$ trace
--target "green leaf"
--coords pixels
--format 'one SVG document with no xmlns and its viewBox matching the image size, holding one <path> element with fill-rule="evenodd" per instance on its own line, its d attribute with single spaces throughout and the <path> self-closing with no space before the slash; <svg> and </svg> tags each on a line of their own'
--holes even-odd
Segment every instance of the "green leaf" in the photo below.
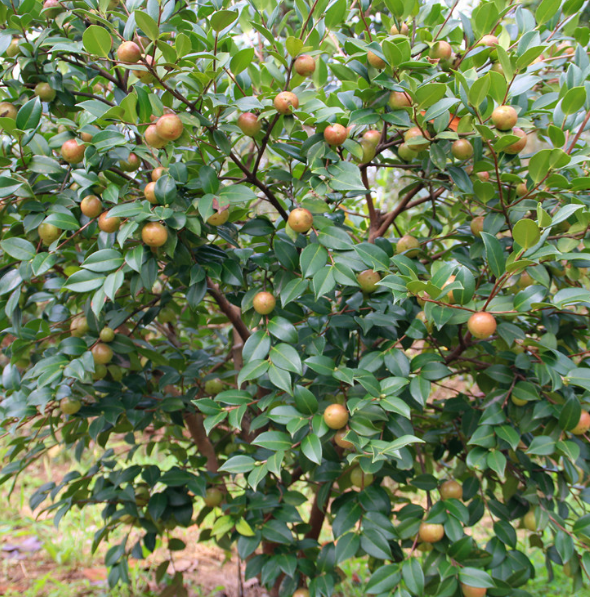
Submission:
<svg viewBox="0 0 590 597">
<path fill-rule="evenodd" d="M 33 244 L 25 239 L 14 237 L 1 241 L 0 246 L 6 253 L 17 260 L 26 261 L 33 259 L 37 253 Z"/>
<path fill-rule="evenodd" d="M 357 553 L 360 546 L 360 538 L 356 533 L 350 532 L 340 536 L 337 540 L 335 553 L 336 559 L 336 563 L 341 563 L 341 562 L 354 557 Z M 369 594 L 373 594 L 369 590 L 371 580 L 365 589 Z"/>
<path fill-rule="evenodd" d="M 280 297 L 282 306 L 284 307 L 288 304 L 294 300 L 298 298 L 307 290 L 309 282 L 306 280 L 299 278 L 295 278 L 286 284 L 284 288 L 281 290 Z"/>
<path fill-rule="evenodd" d="M 492 579 L 488 573 L 479 569 L 469 567 L 465 567 L 460 570 L 459 575 L 460 581 L 466 585 L 476 588 L 495 588 L 495 585 Z"/>
<path fill-rule="evenodd" d="M 582 388 L 590 392 L 590 368 L 575 368 L 569 372 L 565 378 L 568 383 Z"/>
<path fill-rule="evenodd" d="M 254 459 L 248 456 L 242 455 L 230 457 L 218 470 L 228 472 L 234 474 L 242 474 L 250 472 L 254 468 L 255 464 Z"/>
<path fill-rule="evenodd" d="M 297 57 L 300 54 L 304 44 L 302 40 L 293 36 L 289 36 L 286 40 L 285 45 L 290 56 L 293 58 Z"/>
<path fill-rule="evenodd" d="M 308 459 L 317 464 L 320 465 L 322 461 L 322 447 L 321 442 L 318 436 L 314 434 L 310 434 L 305 437 L 301 445 L 302 451 Z"/>
<path fill-rule="evenodd" d="M 586 101 L 586 87 L 575 87 L 568 90 L 561 103 L 561 110 L 567 115 L 573 114 L 579 111 L 584 105 Z"/>
<path fill-rule="evenodd" d="M 424 573 L 419 561 L 415 558 L 409 558 L 403 563 L 402 570 L 402 577 L 409 591 L 414 594 L 419 595 L 423 594 L 424 588 Z"/>
<path fill-rule="evenodd" d="M 505 470 L 507 461 L 506 462 L 506 458 L 502 452 L 498 450 L 491 450 L 487 457 L 487 463 L 488 467 L 495 471 L 500 478 L 504 477 Z"/>
<path fill-rule="evenodd" d="M 226 28 L 234 22 L 238 18 L 239 14 L 235 11 L 226 10 L 222 10 L 214 13 L 211 17 L 211 25 L 215 32 L 220 32 Z"/>
<path fill-rule="evenodd" d="M 96 25 L 92 25 L 84 31 L 82 38 L 83 44 L 85 49 L 88 53 L 106 58 L 108 57 L 112 47 L 112 38 L 108 31 L 103 27 Z"/>
<path fill-rule="evenodd" d="M 489 92 L 491 84 L 491 79 L 489 75 L 485 75 L 473 82 L 469 90 L 469 101 L 473 106 L 478 107 L 483 101 L 486 97 Z"/>
<path fill-rule="evenodd" d="M 387 540 L 381 533 L 374 529 L 365 529 L 361 536 L 361 547 L 367 554 L 381 560 L 391 560 L 392 558 L 391 549 Z"/>
<path fill-rule="evenodd" d="M 77 272 L 76 272 L 69 277 L 64 286 L 73 292 L 82 293 L 90 292 L 99 288 L 103 285 L 105 278 L 104 276 L 100 276 L 90 271 L 82 270 Z"/>
<path fill-rule="evenodd" d="M 518 221 L 513 228 L 513 238 L 523 249 L 528 249 L 536 245 L 540 239 L 540 230 L 538 224 L 533 220 L 524 218 Z"/>
<path fill-rule="evenodd" d="M 327 9 L 325 15 L 325 26 L 329 29 L 334 29 L 338 27 L 344 21 L 347 10 L 347 0 L 337 0 L 331 3 Z"/>
<path fill-rule="evenodd" d="M 484 243 L 486 260 L 494 276 L 498 277 L 502 275 L 505 271 L 506 258 L 501 245 L 497 238 L 485 232 L 481 232 L 481 237 Z"/>
<path fill-rule="evenodd" d="M 145 13 L 141 11 L 134 11 L 135 20 L 138 26 L 145 34 L 150 40 L 154 41 L 158 39 L 159 35 L 159 28 L 157 23 L 152 17 Z"/>
<path fill-rule="evenodd" d="M 575 397 L 570 397 L 561 408 L 561 411 L 559 415 L 559 424 L 561 428 L 567 431 L 575 428 L 578 423 L 579 423 L 582 410 L 579 400 Z"/>
<path fill-rule="evenodd" d="M 560 0 L 542 0 L 537 9 L 535 13 L 535 18 L 538 25 L 542 25 L 555 16 L 560 7 Z"/>
<path fill-rule="evenodd" d="M 302 374 L 302 366 L 300 357 L 296 349 L 287 344 L 282 343 L 273 347 L 270 351 L 270 359 L 272 363 L 278 367 L 287 371 L 291 371 L 295 373 Z"/>
<path fill-rule="evenodd" d="M 102 249 L 90 255 L 81 266 L 84 268 L 94 272 L 104 272 L 111 271 L 120 267 L 124 261 L 123 256 L 118 251 L 111 249 Z"/>
<path fill-rule="evenodd" d="M 354 246 L 355 251 L 368 268 L 378 271 L 386 271 L 389 267 L 389 258 L 386 252 L 373 244 L 364 242 Z"/>
<path fill-rule="evenodd" d="M 254 56 L 254 48 L 244 48 L 236 53 L 233 57 L 230 63 L 230 69 L 234 74 L 238 74 L 245 70 L 252 63 Z"/>
<path fill-rule="evenodd" d="M 548 456 L 554 453 L 555 449 L 555 441 L 551 437 L 545 436 L 537 436 L 533 438 L 533 439 L 529 447 L 526 452 L 529 454 L 539 455 L 544 456 Z"/>
<path fill-rule="evenodd" d="M 318 236 L 318 242 L 329 249 L 338 250 L 349 250 L 353 244 L 352 240 L 345 230 L 336 226 L 330 226 L 321 230 Z"/>
<path fill-rule="evenodd" d="M 24 131 L 37 128 L 40 122 L 42 114 L 42 105 L 41 101 L 37 96 L 24 104 L 19 110 L 16 119 L 16 125 L 18 129 Z"/>
<path fill-rule="evenodd" d="M 278 431 L 268 431 L 262 433 L 256 437 L 256 439 L 252 441 L 252 444 L 274 451 L 285 451 L 291 449 L 292 443 L 289 437 L 286 433 Z"/>
<path fill-rule="evenodd" d="M 245 362 L 267 358 L 271 345 L 271 341 L 268 333 L 263 330 L 259 330 L 251 335 L 245 343 L 242 351 L 244 360 Z"/>
<path fill-rule="evenodd" d="M 300 265 L 302 273 L 304 277 L 311 277 L 326 265 L 328 258 L 328 252 L 322 245 L 315 243 L 309 245 L 301 252 L 300 259 Z"/>
<path fill-rule="evenodd" d="M 388 564 L 378 568 L 371 576 L 365 590 L 368 594 L 373 595 L 389 594 L 399 583 L 401 579 L 401 575 L 397 564 Z"/>
<path fill-rule="evenodd" d="M 336 284 L 334 277 L 333 268 L 329 266 L 325 266 L 313 276 L 313 286 L 316 299 L 318 299 L 323 296 L 330 293 L 334 289 Z"/>
</svg>

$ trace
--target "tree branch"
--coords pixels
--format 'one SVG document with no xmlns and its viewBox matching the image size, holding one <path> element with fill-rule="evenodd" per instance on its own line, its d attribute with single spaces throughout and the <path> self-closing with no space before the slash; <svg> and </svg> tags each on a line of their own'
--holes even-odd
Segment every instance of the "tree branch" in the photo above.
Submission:
<svg viewBox="0 0 590 597">
<path fill-rule="evenodd" d="M 383 236 L 386 231 L 399 215 L 401 213 L 406 209 L 408 204 L 414 196 L 420 192 L 424 186 L 422 182 L 413 189 L 408 192 L 402 199 L 396 208 L 385 216 L 381 224 L 372 237 L 372 239 Z"/>
<path fill-rule="evenodd" d="M 189 432 L 201 454 L 207 458 L 207 469 L 211 472 L 215 473 L 218 471 L 219 465 L 214 447 L 207 436 L 203 423 L 203 416 L 197 413 L 185 413 L 184 418 Z"/>
<path fill-rule="evenodd" d="M 240 310 L 228 301 L 215 283 L 209 278 L 207 278 L 208 291 L 220 308 L 222 312 L 226 315 L 244 342 L 250 337 L 250 332 L 244 323 L 241 318 Z"/>
</svg>

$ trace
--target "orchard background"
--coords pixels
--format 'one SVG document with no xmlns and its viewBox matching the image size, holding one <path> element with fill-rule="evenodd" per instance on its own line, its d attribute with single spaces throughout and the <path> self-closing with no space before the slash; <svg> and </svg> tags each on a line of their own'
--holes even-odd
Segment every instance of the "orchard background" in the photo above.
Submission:
<svg viewBox="0 0 590 597">
<path fill-rule="evenodd" d="M 589 210 L 590 31 L 581 21 L 583 0 L 543 0 L 534 6 L 499 0 L 470 5 L 409 0 L 222 1 L 2 0 L 0 7 L 1 242 L 0 281 L 2 468 L 0 482 L 14 500 L 20 488 L 36 517 L 63 525 L 82 510 L 100 508 L 92 548 L 104 549 L 110 587 L 130 582 L 129 562 L 164 553 L 154 576 L 162 595 L 186 595 L 182 573 L 169 564 L 188 547 L 178 531 L 197 528 L 199 541 L 214 543 L 243 561 L 246 579 L 256 579 L 272 596 L 327 597 L 348 587 L 352 561 L 361 573 L 362 595 L 526 597 L 541 553 L 547 573 L 571 577 L 568 591 L 583 596 L 590 571 L 590 455 Z M 59 454 L 70 469 L 33 488 L 21 485 L 22 477 Z"/>
</svg>

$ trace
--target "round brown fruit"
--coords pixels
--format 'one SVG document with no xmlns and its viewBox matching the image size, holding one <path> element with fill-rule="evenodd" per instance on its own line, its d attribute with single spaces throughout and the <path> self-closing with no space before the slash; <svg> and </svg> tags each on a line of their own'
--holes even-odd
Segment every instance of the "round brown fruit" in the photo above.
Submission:
<svg viewBox="0 0 590 597">
<path fill-rule="evenodd" d="M 406 253 L 406 256 L 412 258 L 419 254 L 420 242 L 416 238 L 410 235 L 403 235 L 398 241 L 396 245 L 396 254 Z"/>
<path fill-rule="evenodd" d="M 109 217 L 108 212 L 103 212 L 99 217 L 98 222 L 98 226 L 101 231 L 108 233 L 113 233 L 119 230 L 121 221 L 119 217 Z"/>
<path fill-rule="evenodd" d="M 516 111 L 512 106 L 503 105 L 494 109 L 491 116 L 492 122 L 496 128 L 501 131 L 506 131 L 512 129 L 515 125 L 518 119 L 518 115 Z"/>
<path fill-rule="evenodd" d="M 94 135 L 91 133 L 85 132 L 81 132 L 80 135 L 81 140 L 87 143 L 91 142 L 93 138 Z"/>
<path fill-rule="evenodd" d="M 101 341 L 101 342 L 108 343 L 112 342 L 115 338 L 115 332 L 112 328 L 108 327 L 104 327 L 100 332 L 99 337 Z"/>
<path fill-rule="evenodd" d="M 89 326 L 86 317 L 82 316 L 78 316 L 73 318 L 70 324 L 70 330 L 71 336 L 80 338 L 87 334 L 89 330 Z"/>
<path fill-rule="evenodd" d="M 344 449 L 351 449 L 354 447 L 352 442 L 348 440 L 344 439 L 344 437 L 349 431 L 345 429 L 339 429 L 334 436 L 334 440 L 335 444 Z"/>
<path fill-rule="evenodd" d="M 298 98 L 294 93 L 287 91 L 283 91 L 275 96 L 273 103 L 276 110 L 279 114 L 286 115 L 290 114 L 299 107 L 299 102 Z"/>
<path fill-rule="evenodd" d="M 424 150 L 428 148 L 430 144 L 430 136 L 427 131 L 423 131 L 418 127 L 412 127 L 408 129 L 404 135 L 404 139 L 405 143 L 409 146 L 412 151 L 420 151 Z M 415 142 L 411 143 L 412 140 L 418 140 L 419 142 Z"/>
<path fill-rule="evenodd" d="M 477 177 L 481 182 L 485 182 L 489 181 L 490 177 L 490 176 L 489 172 L 485 171 L 481 171 L 483 172 L 477 172 L 476 175 Z"/>
<path fill-rule="evenodd" d="M 151 178 L 153 182 L 157 182 L 157 180 L 163 176 L 167 171 L 167 168 L 161 167 L 161 166 L 154 169 L 151 174 Z"/>
<path fill-rule="evenodd" d="M 429 57 L 432 59 L 444 61 L 450 60 L 452 56 L 452 47 L 448 42 L 444 41 L 437 41 L 431 48 L 429 52 Z"/>
<path fill-rule="evenodd" d="M 49 246 L 58 239 L 61 233 L 60 229 L 52 224 L 43 222 L 45 223 L 40 224 L 37 230 L 40 238 L 44 245 Z"/>
<path fill-rule="evenodd" d="M 380 287 L 377 285 L 381 278 L 380 274 L 371 269 L 367 269 L 360 273 L 356 277 L 358 282 L 361 289 L 364 293 L 370 294 L 376 291 Z"/>
<path fill-rule="evenodd" d="M 479 216 L 472 219 L 470 224 L 470 228 L 473 235 L 477 237 L 481 237 L 481 233 L 484 229 L 484 222 L 485 216 Z"/>
<path fill-rule="evenodd" d="M 527 143 L 527 135 L 522 129 L 518 128 L 514 128 L 511 133 L 521 138 L 520 139 L 507 147 L 503 149 L 504 153 L 511 155 L 514 155 L 519 153 L 526 147 Z"/>
<path fill-rule="evenodd" d="M 480 39 L 480 44 L 485 46 L 492 47 L 499 45 L 499 41 L 497 37 L 493 35 L 485 35 Z"/>
<path fill-rule="evenodd" d="M 454 480 L 446 480 L 440 487 L 440 493 L 443 500 L 454 498 L 455 499 L 461 500 L 463 495 L 463 489 L 461 484 Z"/>
<path fill-rule="evenodd" d="M 240 115 L 237 120 L 237 124 L 243 134 L 250 137 L 254 137 L 260 132 L 262 127 L 262 123 L 258 119 L 257 115 L 251 112 L 247 112 Z"/>
<path fill-rule="evenodd" d="M 572 434 L 577 435 L 582 435 L 586 433 L 590 428 L 590 414 L 586 411 L 582 411 L 580 418 L 577 424 L 571 431 Z"/>
<path fill-rule="evenodd" d="M 158 204 L 158 201 L 155 194 L 155 189 L 156 183 L 154 182 L 149 182 L 144 189 L 144 194 L 145 198 L 151 203 L 154 204 Z"/>
<path fill-rule="evenodd" d="M 70 139 L 62 144 L 61 149 L 61 153 L 63 158 L 67 163 L 72 164 L 77 164 L 83 161 L 84 157 L 85 150 L 85 146 L 78 143 L 76 139 Z"/>
<path fill-rule="evenodd" d="M 141 233 L 142 240 L 148 247 L 160 247 L 164 245 L 168 238 L 168 233 L 166 228 L 158 222 L 150 222 L 144 226 Z"/>
<path fill-rule="evenodd" d="M 121 62 L 128 63 L 137 63 L 141 59 L 142 53 L 140 48 L 135 42 L 131 41 L 126 41 L 121 43 L 117 50 L 117 57 Z"/>
<path fill-rule="evenodd" d="M 458 139 L 452 143 L 451 150 L 453 156 L 457 159 L 463 161 L 469 159 L 473 156 L 474 150 L 472 144 L 466 139 Z"/>
<path fill-rule="evenodd" d="M 175 114 L 165 114 L 160 117 L 156 123 L 156 131 L 159 137 L 168 141 L 173 141 L 178 139 L 182 135 L 184 128 L 181 119 Z"/>
<path fill-rule="evenodd" d="M 382 69 L 386 67 L 387 63 L 375 53 L 370 50 L 367 54 L 367 60 L 371 66 L 377 69 Z"/>
<path fill-rule="evenodd" d="M 341 146 L 346 140 L 348 135 L 346 127 L 342 126 L 344 125 L 337 124 L 327 126 L 324 132 L 324 138 L 327 143 L 332 146 Z"/>
<path fill-rule="evenodd" d="M 77 413 L 81 409 L 82 403 L 78 400 L 71 397 L 65 397 L 60 400 L 59 406 L 62 413 L 69 415 L 73 415 Z"/>
<path fill-rule="evenodd" d="M 120 168 L 125 172 L 132 172 L 138 170 L 141 164 L 140 158 L 134 153 L 130 153 L 127 160 L 121 160 L 119 163 Z"/>
<path fill-rule="evenodd" d="M 372 473 L 366 473 L 359 467 L 355 467 L 350 473 L 350 479 L 352 486 L 361 489 L 365 488 L 372 484 L 374 478 Z"/>
<path fill-rule="evenodd" d="M 95 363 L 106 365 L 106 364 L 110 363 L 113 357 L 113 352 L 111 348 L 106 344 L 99 342 L 93 346 L 91 350 L 93 358 Z"/>
<path fill-rule="evenodd" d="M 157 129 L 155 124 L 150 124 L 147 128 L 144 134 L 144 138 L 147 145 L 156 149 L 162 148 L 169 142 L 165 139 L 164 139 L 158 134 Z"/>
<path fill-rule="evenodd" d="M 477 312 L 470 317 L 467 323 L 468 330 L 475 338 L 482 339 L 488 338 L 494 334 L 497 326 L 495 318 L 491 313 L 485 312 Z"/>
<path fill-rule="evenodd" d="M 35 95 L 45 102 L 50 102 L 54 100 L 56 96 L 56 92 L 51 86 L 51 85 L 45 82 L 39 82 L 35 87 L 34 91 Z"/>
<path fill-rule="evenodd" d="M 214 213 L 213 215 L 208 218 L 207 223 L 212 226 L 216 227 L 224 224 L 228 221 L 230 213 L 228 208 L 219 212 Z"/>
<path fill-rule="evenodd" d="M 215 378 L 206 381 L 204 385 L 204 390 L 206 394 L 211 396 L 216 395 L 223 391 L 224 385 L 221 379 Z"/>
<path fill-rule="evenodd" d="M 487 593 L 487 588 L 482 588 L 474 587 L 467 585 L 464 583 L 460 583 L 461 590 L 464 597 L 485 597 Z"/>
<path fill-rule="evenodd" d="M 412 102 L 410 97 L 406 92 L 401 92 L 393 91 L 390 95 L 388 101 L 389 106 L 394 110 L 399 110 L 411 106 Z"/>
<path fill-rule="evenodd" d="M 223 500 L 223 494 L 220 489 L 214 487 L 206 489 L 206 496 L 204 497 L 204 501 L 206 506 L 211 508 L 219 506 Z"/>
<path fill-rule="evenodd" d="M 528 193 L 529 191 L 525 183 L 521 183 L 517 185 L 516 189 L 516 193 L 518 197 L 522 197 Z"/>
<path fill-rule="evenodd" d="M 254 296 L 253 301 L 253 307 L 255 311 L 259 314 L 263 315 L 267 315 L 273 311 L 276 305 L 276 300 L 272 293 L 265 291 L 261 291 Z"/>
<path fill-rule="evenodd" d="M 87 217 L 92 219 L 98 217 L 102 213 L 103 209 L 102 202 L 97 196 L 93 195 L 88 195 L 81 200 L 80 206 L 81 212 Z"/>
<path fill-rule="evenodd" d="M 400 28 L 398 28 L 395 24 L 391 26 L 390 33 L 392 35 L 405 35 L 407 36 L 409 32 L 409 28 L 407 24 L 406 23 L 402 23 Z"/>
<path fill-rule="evenodd" d="M 295 208 L 289 214 L 287 222 L 290 228 L 296 232 L 305 233 L 311 229 L 313 225 L 313 216 L 311 212 L 304 208 Z"/>
<path fill-rule="evenodd" d="M 16 119 L 18 111 L 16 107 L 12 104 L 8 102 L 0 102 L 0 117 L 7 118 Z"/>
<path fill-rule="evenodd" d="M 347 425 L 349 418 L 349 414 L 346 406 L 338 403 L 334 403 L 329 405 L 325 410 L 323 415 L 324 421 L 329 428 L 337 430 L 341 429 Z"/>
<path fill-rule="evenodd" d="M 401 159 L 406 162 L 411 162 L 417 157 L 418 153 L 405 143 L 401 143 L 398 148 L 398 154 Z"/>
<path fill-rule="evenodd" d="M 306 55 L 301 55 L 295 60 L 294 65 L 295 70 L 300 76 L 307 77 L 313 74 L 315 71 L 316 66 L 315 61 L 312 56 Z"/>
<path fill-rule="evenodd" d="M 362 140 L 374 146 L 378 145 L 381 139 L 381 132 L 374 130 L 368 130 L 362 135 Z"/>
<path fill-rule="evenodd" d="M 445 534 L 443 525 L 441 524 L 422 522 L 419 529 L 419 537 L 423 542 L 428 543 L 434 543 L 439 541 L 443 538 Z"/>
</svg>

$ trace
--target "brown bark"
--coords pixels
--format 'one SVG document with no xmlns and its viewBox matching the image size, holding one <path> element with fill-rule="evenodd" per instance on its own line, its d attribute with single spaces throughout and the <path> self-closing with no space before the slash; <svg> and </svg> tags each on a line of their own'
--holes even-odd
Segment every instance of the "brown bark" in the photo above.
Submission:
<svg viewBox="0 0 590 597">
<path fill-rule="evenodd" d="M 203 423 L 203 416 L 197 413 L 186 413 L 184 417 L 187 427 L 200 452 L 207 460 L 207 468 L 210 472 L 217 473 L 219 466 L 215 450 L 206 433 Z"/>
<path fill-rule="evenodd" d="M 250 332 L 242 320 L 240 310 L 229 302 L 225 297 L 217 285 L 209 278 L 207 278 L 208 291 L 214 299 L 223 313 L 226 315 L 244 342 L 250 337 Z"/>
</svg>

